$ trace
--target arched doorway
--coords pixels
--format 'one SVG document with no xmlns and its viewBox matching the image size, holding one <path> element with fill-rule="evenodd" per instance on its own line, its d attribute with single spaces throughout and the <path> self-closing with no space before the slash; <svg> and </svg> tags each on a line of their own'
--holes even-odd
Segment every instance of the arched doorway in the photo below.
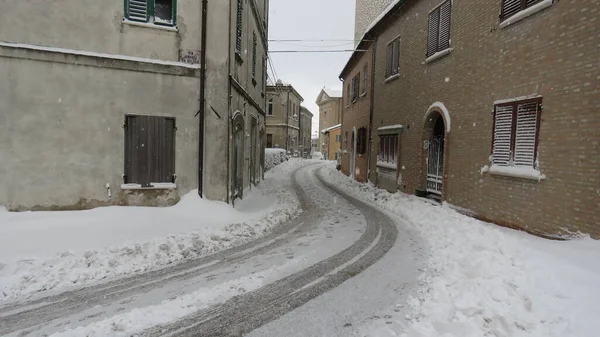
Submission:
<svg viewBox="0 0 600 337">
<path fill-rule="evenodd" d="M 443 186 L 444 160 L 445 141 L 446 133 L 446 128 L 444 119 L 440 113 L 436 111 L 432 111 L 426 121 L 425 129 L 427 138 L 425 142 L 427 151 L 426 164 L 426 170 L 427 174 L 426 181 L 426 189 L 428 194 L 437 199 L 441 199 Z"/>
</svg>

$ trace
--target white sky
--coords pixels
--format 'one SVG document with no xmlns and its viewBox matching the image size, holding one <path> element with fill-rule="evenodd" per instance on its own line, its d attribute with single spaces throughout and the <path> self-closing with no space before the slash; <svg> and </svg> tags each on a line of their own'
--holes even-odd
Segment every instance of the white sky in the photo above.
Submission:
<svg viewBox="0 0 600 337">
<path fill-rule="evenodd" d="M 281 50 L 344 50 L 353 48 L 355 0 L 270 0 L 269 40 L 345 40 L 336 41 L 269 42 L 270 51 Z M 318 127 L 318 108 L 315 102 L 321 89 L 325 86 L 338 90 L 342 90 L 342 85 L 338 77 L 351 54 L 347 53 L 274 53 L 270 55 L 278 78 L 291 84 L 304 98 L 304 105 L 314 114 L 312 134 L 315 134 Z"/>
</svg>

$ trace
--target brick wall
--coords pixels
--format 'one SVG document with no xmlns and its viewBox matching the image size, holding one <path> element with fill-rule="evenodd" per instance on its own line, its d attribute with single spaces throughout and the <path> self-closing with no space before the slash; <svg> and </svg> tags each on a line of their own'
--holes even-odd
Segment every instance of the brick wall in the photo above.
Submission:
<svg viewBox="0 0 600 337">
<path fill-rule="evenodd" d="M 582 231 L 600 238 L 600 112 L 600 75 L 599 0 L 558 1 L 548 8 L 505 28 L 500 28 L 499 12 L 502 0 L 453 0 L 451 40 L 452 53 L 426 64 L 428 13 L 442 1 L 436 0 L 408 1 L 391 19 L 389 24 L 377 32 L 377 47 L 373 127 L 392 124 L 403 124 L 405 128 L 400 137 L 400 157 L 399 166 L 403 181 L 402 191 L 410 193 L 425 184 L 425 124 L 427 111 L 434 102 L 442 102 L 449 111 L 451 128 L 446 137 L 443 199 L 451 204 L 471 210 L 481 218 L 504 225 L 522 228 L 540 234 L 560 234 L 563 227 L 571 231 Z M 541 172 L 546 175 L 546 180 L 536 181 L 482 174 L 480 169 L 487 164 L 491 151 L 494 101 L 532 94 L 543 96 L 538 155 Z M 399 34 L 401 36 L 400 53 L 400 78 L 385 84 L 386 44 Z M 370 159 L 373 166 L 378 152 L 373 151 Z M 376 138 L 372 148 L 378 149 Z"/>
</svg>

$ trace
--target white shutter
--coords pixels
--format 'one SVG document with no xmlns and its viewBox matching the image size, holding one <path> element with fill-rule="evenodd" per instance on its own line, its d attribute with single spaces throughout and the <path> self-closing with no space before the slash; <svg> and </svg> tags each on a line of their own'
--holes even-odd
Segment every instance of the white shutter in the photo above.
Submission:
<svg viewBox="0 0 600 337">
<path fill-rule="evenodd" d="M 148 21 L 148 5 L 147 0 L 128 0 L 127 6 L 128 16 L 127 14 L 128 19 L 135 21 L 139 21 L 146 22 Z"/>
<path fill-rule="evenodd" d="M 439 41 L 437 51 L 441 51 L 446 49 L 450 47 L 450 41 L 451 19 L 451 1 L 449 0 L 440 6 L 439 12 L 440 10 L 439 37 Z"/>
<path fill-rule="evenodd" d="M 508 105 L 506 106 L 497 106 L 495 110 L 495 124 L 493 146 L 493 165 L 506 166 L 511 165 L 511 152 L 512 130 L 514 105 Z"/>
<path fill-rule="evenodd" d="M 534 167 L 535 157 L 535 148 L 537 135 L 538 111 L 538 102 L 529 102 L 531 103 L 519 104 L 517 110 L 517 118 L 515 144 L 514 163 L 515 166 L 521 166 Z"/>
<path fill-rule="evenodd" d="M 503 20 L 511 16 L 512 16 L 522 10 L 522 0 L 503 0 L 502 5 L 502 20 Z"/>
</svg>

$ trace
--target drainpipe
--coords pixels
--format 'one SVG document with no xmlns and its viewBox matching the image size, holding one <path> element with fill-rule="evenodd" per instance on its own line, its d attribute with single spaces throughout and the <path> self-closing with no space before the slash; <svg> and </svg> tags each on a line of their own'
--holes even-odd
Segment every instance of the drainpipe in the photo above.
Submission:
<svg viewBox="0 0 600 337">
<path fill-rule="evenodd" d="M 200 95 L 199 99 L 200 103 L 199 112 L 199 139 L 198 162 L 198 194 L 202 199 L 203 195 L 203 172 L 204 158 L 205 114 L 205 99 L 206 65 L 207 26 L 207 10 L 208 0 L 202 0 L 202 11 L 201 15 L 202 19 L 201 45 L 200 60 Z"/>
<path fill-rule="evenodd" d="M 286 154 L 287 156 L 287 151 L 289 151 L 289 119 L 290 99 L 290 91 L 287 92 L 286 112 Z"/>
<path fill-rule="evenodd" d="M 373 41 L 372 53 L 371 76 L 370 104 L 369 123 L 369 136 L 367 160 L 368 167 L 367 170 L 368 174 L 367 178 L 367 182 L 371 181 L 370 180 L 371 172 L 371 161 L 373 137 L 374 130 L 373 129 L 374 100 L 375 74 L 375 70 L 377 38 L 374 38 Z"/>
</svg>

